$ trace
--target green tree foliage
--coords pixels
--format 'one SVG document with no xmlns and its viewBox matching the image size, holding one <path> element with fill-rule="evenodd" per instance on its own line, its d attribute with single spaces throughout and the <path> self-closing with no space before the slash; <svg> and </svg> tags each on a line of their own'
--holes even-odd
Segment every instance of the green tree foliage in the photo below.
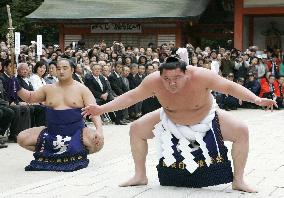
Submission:
<svg viewBox="0 0 284 198">
<path fill-rule="evenodd" d="M 6 6 L 9 3 L 13 22 L 14 31 L 21 32 L 21 44 L 30 44 L 30 41 L 36 40 L 36 35 L 39 34 L 43 35 L 43 43 L 58 43 L 58 31 L 56 27 L 52 27 L 52 25 L 47 25 L 43 26 L 38 24 L 32 23 L 24 17 L 28 15 L 38 8 L 44 0 L 0 0 L 0 40 L 6 40 L 6 36 L 8 29 L 8 18 Z"/>
</svg>

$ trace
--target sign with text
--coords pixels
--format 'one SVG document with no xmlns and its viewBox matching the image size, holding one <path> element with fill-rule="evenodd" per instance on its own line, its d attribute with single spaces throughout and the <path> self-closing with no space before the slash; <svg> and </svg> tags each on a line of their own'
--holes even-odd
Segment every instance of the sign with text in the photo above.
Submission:
<svg viewBox="0 0 284 198">
<path fill-rule="evenodd" d="M 42 55 L 42 35 L 37 35 L 37 55 Z"/>
<path fill-rule="evenodd" d="M 142 25 L 138 23 L 96 23 L 98 24 L 91 25 L 91 33 L 141 33 L 142 31 Z"/>
<path fill-rule="evenodd" d="M 19 55 L 20 53 L 20 32 L 15 32 L 15 54 Z"/>
</svg>

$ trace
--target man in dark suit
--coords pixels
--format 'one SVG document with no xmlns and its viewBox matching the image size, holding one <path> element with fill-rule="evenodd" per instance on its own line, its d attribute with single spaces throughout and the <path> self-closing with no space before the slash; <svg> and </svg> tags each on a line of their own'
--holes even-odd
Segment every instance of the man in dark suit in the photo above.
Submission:
<svg viewBox="0 0 284 198">
<path fill-rule="evenodd" d="M 126 85 L 124 84 L 122 79 L 121 76 L 123 65 L 123 63 L 118 61 L 118 62 L 115 63 L 114 70 L 110 75 L 109 77 L 109 81 L 111 85 L 111 86 L 114 91 L 118 96 L 123 94 L 128 91 Z"/>
<path fill-rule="evenodd" d="M 134 89 L 143 81 L 141 80 L 140 82 L 140 78 L 138 76 L 138 65 L 134 63 L 130 65 L 130 72 L 128 76 L 129 86 L 130 90 Z M 140 101 L 139 103 L 135 104 L 128 108 L 129 110 L 129 115 L 131 119 L 137 119 L 139 115 L 139 109 L 141 109 Z"/>
<path fill-rule="evenodd" d="M 128 91 L 128 90 L 122 79 L 121 75 L 123 66 L 123 63 L 119 61 L 117 61 L 114 66 L 114 71 L 110 74 L 109 79 L 110 84 L 113 90 L 117 96 L 121 95 Z M 123 110 L 119 110 L 118 112 L 117 110 L 117 116 L 119 121 L 115 124 L 121 125 L 125 125 L 126 123 L 122 121 L 123 117 Z"/>
<path fill-rule="evenodd" d="M 29 105 L 23 101 L 20 97 L 18 97 L 19 103 L 24 106 L 27 106 L 30 110 L 31 123 L 31 127 L 45 126 L 46 125 L 45 120 L 45 110 L 44 106 L 39 104 L 35 104 Z M 21 87 L 29 91 L 34 91 L 34 89 L 31 83 L 28 78 L 29 71 L 29 67 L 28 64 L 24 63 L 20 63 L 18 66 L 18 72 L 17 79 Z"/>
<path fill-rule="evenodd" d="M 25 63 L 20 63 L 18 66 L 18 72 L 17 79 L 20 85 L 24 88 L 30 91 L 33 91 L 34 90 L 32 85 L 29 79 L 28 78 L 29 66 Z M 18 99 L 21 101 L 23 101 L 20 98 Z"/>
<path fill-rule="evenodd" d="M 102 67 L 102 74 L 106 82 L 107 88 L 108 88 L 110 97 L 113 99 L 118 96 L 116 94 L 112 89 L 110 83 L 108 79 L 110 74 L 110 67 L 106 65 Z"/>
<path fill-rule="evenodd" d="M 123 81 L 123 82 L 127 88 L 128 92 L 130 90 L 129 86 L 129 82 L 128 78 L 127 78 L 130 72 L 130 68 L 128 66 L 124 66 L 123 69 L 121 76 Z M 129 116 L 129 110 L 128 108 L 123 111 L 123 116 L 124 120 L 131 122 L 131 120 Z"/>
<path fill-rule="evenodd" d="M 19 104 L 18 95 L 14 94 L 12 88 L 13 88 L 11 83 L 12 83 L 13 70 L 12 65 L 10 61 L 8 61 L 3 64 L 4 69 L 4 73 L 0 75 L 0 78 L 2 81 L 4 89 L 4 100 L 9 102 L 9 108 L 10 108 L 14 111 L 15 115 L 10 128 L 9 140 L 12 141 L 16 142 L 16 137 L 20 131 L 24 130 L 25 129 L 30 128 L 30 121 L 31 123 L 30 116 L 30 111 L 28 107 L 27 106 L 23 106 Z"/>
<path fill-rule="evenodd" d="M 81 64 L 77 64 L 75 69 L 73 75 L 72 74 L 73 79 L 79 82 L 84 84 L 85 79 L 84 78 L 83 73 L 83 69 Z"/>
<path fill-rule="evenodd" d="M 121 76 L 123 81 L 127 88 L 127 90 L 131 90 L 130 89 L 129 81 L 127 77 L 128 77 L 130 72 L 130 68 L 128 66 L 124 66 L 123 69 Z"/>
<path fill-rule="evenodd" d="M 13 110 L 9 107 L 9 102 L 4 100 L 4 90 L 5 92 L 2 82 L 1 78 L 0 81 L 0 135 L 3 136 L 6 134 L 7 134 L 7 130 L 8 130 L 10 126 L 12 121 L 13 121 L 15 114 Z M 0 138 L 0 148 L 5 148 L 8 146 L 4 143 L 6 142 L 6 138 L 4 137 L 2 138 Z"/>
<path fill-rule="evenodd" d="M 90 90 L 94 96 L 96 100 L 96 103 L 100 105 L 104 104 L 114 99 L 114 97 L 110 94 L 110 90 L 108 88 L 107 83 L 105 79 L 101 74 L 101 70 L 102 68 L 99 64 L 95 63 L 94 65 L 92 62 L 91 66 L 92 74 L 87 74 L 85 78 L 85 84 Z M 119 113 L 115 113 L 111 112 L 112 113 L 109 113 L 111 120 L 115 122 L 116 124 L 120 124 L 121 120 L 119 116 L 117 116 L 117 114 L 120 115 Z"/>
<path fill-rule="evenodd" d="M 111 98 L 108 91 L 107 84 L 104 78 L 101 74 L 101 66 L 97 64 L 92 64 L 94 65 L 91 65 L 92 74 L 87 75 L 85 79 L 85 84 L 90 90 L 92 92 L 96 99 L 97 104 L 99 104 L 101 105 L 114 99 L 112 98 Z"/>
<path fill-rule="evenodd" d="M 135 77 L 138 84 L 137 86 L 139 86 L 145 77 L 146 76 L 145 71 L 145 65 L 138 65 L 138 73 Z M 138 118 L 142 116 L 142 102 L 144 101 L 140 102 L 136 104 L 137 106 L 137 115 L 136 115 Z"/>
<path fill-rule="evenodd" d="M 130 68 L 130 72 L 128 76 L 127 77 L 129 81 L 129 88 L 130 90 L 135 88 L 139 85 L 138 78 L 136 77 L 138 74 L 138 65 L 134 63 L 132 64 L 131 64 Z"/>
</svg>

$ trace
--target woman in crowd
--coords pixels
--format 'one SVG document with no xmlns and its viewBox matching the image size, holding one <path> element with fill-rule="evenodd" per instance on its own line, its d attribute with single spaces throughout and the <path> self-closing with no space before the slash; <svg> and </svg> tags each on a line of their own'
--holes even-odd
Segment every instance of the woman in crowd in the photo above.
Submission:
<svg viewBox="0 0 284 198">
<path fill-rule="evenodd" d="M 31 83 L 34 89 L 35 90 L 36 90 L 43 86 L 44 85 L 46 85 L 46 80 L 45 82 L 44 78 L 46 74 L 46 66 L 44 61 L 38 61 L 34 67 L 33 69 L 33 73 L 30 78 Z"/>
</svg>

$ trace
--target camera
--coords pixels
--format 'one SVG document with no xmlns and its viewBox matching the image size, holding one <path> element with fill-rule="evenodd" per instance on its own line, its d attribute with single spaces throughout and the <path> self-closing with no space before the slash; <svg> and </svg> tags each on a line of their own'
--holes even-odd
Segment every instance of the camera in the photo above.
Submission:
<svg viewBox="0 0 284 198">
<path fill-rule="evenodd" d="M 119 54 L 117 55 L 122 55 L 123 51 L 122 48 L 122 44 L 118 42 L 115 41 L 113 44 L 113 49 L 114 53 Z"/>
</svg>

